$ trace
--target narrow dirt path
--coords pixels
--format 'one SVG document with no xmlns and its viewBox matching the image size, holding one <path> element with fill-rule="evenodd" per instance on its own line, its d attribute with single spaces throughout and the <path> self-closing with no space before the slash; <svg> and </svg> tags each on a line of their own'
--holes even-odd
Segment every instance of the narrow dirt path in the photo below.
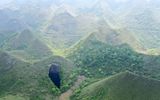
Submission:
<svg viewBox="0 0 160 100">
<path fill-rule="evenodd" d="M 71 88 L 67 91 L 60 95 L 59 100 L 70 100 L 70 97 L 75 89 L 79 87 L 81 83 L 85 80 L 85 77 L 83 76 L 78 76 L 77 80 Z"/>
</svg>

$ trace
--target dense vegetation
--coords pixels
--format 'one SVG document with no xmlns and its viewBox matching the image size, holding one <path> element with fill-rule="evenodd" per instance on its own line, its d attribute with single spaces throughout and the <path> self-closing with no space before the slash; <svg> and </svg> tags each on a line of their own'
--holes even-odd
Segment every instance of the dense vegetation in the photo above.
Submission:
<svg viewBox="0 0 160 100">
<path fill-rule="evenodd" d="M 155 93 L 155 91 L 160 92 L 154 88 L 156 88 L 155 80 L 146 79 L 143 76 L 160 80 L 160 32 L 160 15 L 159 11 L 160 7 L 160 0 L 1 0 L 0 3 L 0 76 L 0 100 L 56 100 L 68 90 L 78 87 L 76 83 L 81 84 L 78 80 L 82 81 L 85 80 L 80 88 L 76 89 L 74 94 L 73 99 L 92 99 L 93 96 L 96 99 L 102 98 L 103 100 L 110 91 L 108 89 L 113 88 L 115 93 L 111 93 L 108 98 L 113 96 L 113 100 L 118 98 L 117 96 L 124 100 L 129 100 L 130 97 L 125 86 L 133 85 L 133 80 L 143 84 L 135 84 L 137 88 L 131 89 L 136 93 L 137 93 L 141 100 L 147 100 L 141 96 L 145 96 L 152 95 L 156 97 L 160 95 Z M 48 77 L 48 72 L 49 68 L 52 63 L 57 63 L 61 65 L 60 72 L 62 83 L 61 89 L 57 89 Z M 140 76 L 126 73 L 119 74 L 108 79 L 111 76 L 127 70 Z M 139 95 L 138 89 L 143 89 L 149 94 Z M 153 93 L 150 93 L 150 87 L 142 82 L 150 83 L 151 87 L 153 83 Z M 115 85 L 117 85 L 120 90 L 116 92 Z M 113 85 L 108 85 L 108 82 L 112 83 Z M 102 87 L 107 87 L 104 91 Z M 120 96 L 120 92 L 125 94 Z M 124 91 L 120 88 L 124 87 Z M 126 95 L 126 98 L 121 97 Z"/>
<path fill-rule="evenodd" d="M 17 96 L 14 98 L 18 98 L 23 97 L 24 99 L 35 100 L 43 100 L 47 98 L 48 100 L 56 98 L 57 96 L 69 89 L 72 85 L 76 78 L 76 74 L 73 67 L 72 63 L 68 62 L 68 61 L 61 57 L 56 56 L 46 59 L 43 61 L 37 62 L 33 64 L 32 64 L 25 62 L 24 62 L 13 57 L 8 54 L 1 51 L 0 54 L 1 57 L 0 62 L 0 72 L 1 70 L 0 77 L 0 85 L 1 83 L 0 90 L 0 97 L 9 98 L 8 96 Z M 60 90 L 56 88 L 49 78 L 48 76 L 48 72 L 50 65 L 54 62 L 58 63 L 61 65 L 61 69 L 62 85 Z"/>
<path fill-rule="evenodd" d="M 82 74 L 83 74 L 90 77 L 101 77 L 115 74 L 116 73 L 127 70 L 134 72 L 141 75 L 148 74 L 150 73 L 146 67 L 150 65 L 148 62 L 155 63 L 158 65 L 158 62 L 160 58 L 159 56 L 149 56 L 138 53 L 134 51 L 131 47 L 126 44 L 118 45 L 109 45 L 100 41 L 98 41 L 94 35 L 90 35 L 89 37 L 84 40 L 80 41 L 74 48 L 72 48 L 68 56 L 68 58 L 75 62 L 75 63 L 80 69 Z M 145 59 L 148 58 L 147 60 Z"/>
</svg>

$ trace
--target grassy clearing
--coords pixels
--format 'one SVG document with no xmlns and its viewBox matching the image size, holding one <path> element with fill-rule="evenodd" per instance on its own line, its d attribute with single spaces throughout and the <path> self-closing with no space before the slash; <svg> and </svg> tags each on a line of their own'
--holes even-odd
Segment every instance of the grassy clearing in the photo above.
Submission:
<svg viewBox="0 0 160 100">
<path fill-rule="evenodd" d="M 159 100 L 160 96 L 160 81 L 155 80 L 142 77 L 139 76 L 129 72 L 124 72 L 119 74 L 118 74 L 109 78 L 104 79 L 100 81 L 94 83 L 84 88 L 78 93 L 72 96 L 72 100 Z"/>
</svg>

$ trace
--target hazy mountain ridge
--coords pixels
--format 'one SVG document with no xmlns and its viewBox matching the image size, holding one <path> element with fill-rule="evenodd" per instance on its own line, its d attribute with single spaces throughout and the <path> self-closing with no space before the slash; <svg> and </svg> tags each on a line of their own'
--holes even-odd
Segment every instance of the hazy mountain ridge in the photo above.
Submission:
<svg viewBox="0 0 160 100">
<path fill-rule="evenodd" d="M 57 100 L 60 94 L 61 94 L 70 88 L 74 83 L 78 75 L 86 76 L 86 81 L 84 81 L 84 87 L 80 88 L 83 91 L 75 90 L 74 92 L 77 100 L 83 99 L 84 95 L 86 100 L 96 98 L 96 100 L 100 100 L 104 99 L 111 100 L 124 99 L 128 100 L 136 98 L 135 100 L 143 100 L 141 99 L 155 100 L 159 100 L 159 86 L 160 72 L 159 74 L 160 66 L 160 32 L 160 15 L 159 10 L 160 0 L 37 0 L 9 0 L 0 2 L 0 68 L 0 80 L 0 99 L 4 100 L 10 98 L 29 100 Z M 59 90 L 52 84 L 47 75 L 51 63 L 57 63 L 61 65 L 62 88 Z M 133 73 L 126 73 L 116 74 L 128 70 Z M 156 80 L 145 78 L 143 76 L 156 79 Z M 134 88 L 129 91 L 128 87 Z M 91 81 L 100 80 L 95 83 Z M 153 91 L 145 92 L 148 90 L 152 90 L 153 86 Z M 136 92 L 138 88 L 141 92 Z M 113 76 L 114 76 L 108 79 L 108 76 Z M 154 96 L 147 97 L 152 94 Z M 108 85 L 109 83 L 114 85 Z M 124 95 L 120 93 L 128 94 Z M 107 78 L 103 80 L 102 78 Z"/>
<path fill-rule="evenodd" d="M 22 13 L 18 14 L 21 18 L 20 22 L 18 17 L 17 16 L 15 20 L 16 23 L 11 23 L 12 21 L 9 21 L 11 24 L 13 27 L 13 24 L 17 24 L 15 28 L 17 27 L 20 28 L 17 23 L 19 23 L 20 26 L 28 27 L 32 28 L 34 27 L 37 29 L 41 28 L 40 29 L 45 37 L 49 39 L 48 37 L 52 36 L 55 40 L 53 41 L 50 39 L 52 46 L 56 45 L 58 45 L 54 47 L 57 48 L 59 44 L 60 41 L 64 45 L 60 48 L 64 47 L 68 47 L 67 45 L 71 46 L 81 38 L 87 33 L 95 32 L 98 28 L 97 29 L 99 22 L 97 19 L 99 20 L 104 19 L 104 21 L 108 23 L 111 27 L 127 30 L 135 35 L 136 40 L 146 49 L 151 49 L 157 47 L 158 49 L 159 45 L 159 38 L 158 27 L 160 27 L 159 23 L 159 19 L 155 18 L 155 13 L 158 13 L 153 9 L 158 9 L 159 7 L 155 5 L 157 5 L 159 1 L 152 1 L 154 0 L 149 1 L 145 0 L 141 1 L 136 0 L 132 1 L 125 0 L 127 1 L 123 1 L 125 2 L 113 0 L 113 1 L 108 0 L 104 0 L 100 1 L 95 0 L 91 2 L 89 1 L 83 1 L 85 6 L 83 7 L 81 2 L 77 0 L 78 1 L 71 2 L 70 0 L 64 1 L 56 1 L 58 0 L 50 1 L 51 0 L 45 1 L 43 0 L 39 2 L 29 1 L 31 2 L 23 0 L 25 1 L 21 2 L 23 1 L 14 1 L 14 7 L 19 6 L 15 12 Z M 68 17 L 63 16 L 65 12 L 72 16 Z M 86 18 L 88 17 L 91 18 L 86 20 L 84 19 L 82 18 Z M 47 35 L 48 32 L 53 34 L 51 35 Z M 21 10 L 22 8 L 20 7 L 24 7 L 26 9 Z M 20 14 L 25 14 L 26 17 L 23 16 Z M 84 17 L 78 17 L 82 15 L 83 13 Z M 70 35 L 65 35 L 66 33 L 70 33 Z M 85 21 L 78 22 L 80 21 L 78 20 L 85 20 Z M 38 17 L 40 16 L 45 16 L 42 18 Z M 60 19 L 63 19 L 63 22 L 62 20 L 58 21 L 56 21 Z M 56 15 L 59 18 L 59 19 L 56 19 Z M 71 38 L 76 38 L 72 41 Z M 57 41 L 55 38 L 58 37 Z M 142 38 L 145 36 L 147 38 Z M 84 11 L 81 9 L 85 9 Z M 36 15 L 34 14 L 36 11 Z M 8 19 L 12 19 L 14 18 L 10 18 Z M 71 27 L 73 28 L 69 28 L 69 26 Z M 92 28 L 90 27 L 88 26 L 92 26 Z M 114 7 L 117 6 L 117 8 Z M 92 18 L 89 17 L 92 16 Z M 64 21 L 65 18 L 66 21 Z M 78 5 L 73 5 L 76 4 Z M 89 23 L 92 22 L 94 23 Z M 5 26 L 8 27 L 10 26 Z M 46 27 L 48 28 L 43 28 Z M 54 30 L 57 29 L 59 30 Z"/>
<path fill-rule="evenodd" d="M 18 34 L 16 34 L 13 36 L 7 39 L 4 43 L 3 45 L 2 43 L 2 49 L 9 52 L 10 53 L 25 60 L 34 59 L 43 59 L 40 57 L 47 57 L 52 55 L 54 53 L 47 47 L 48 46 L 44 43 L 34 35 L 33 34 L 31 31 L 26 29 L 26 30 L 23 31 Z"/>
</svg>

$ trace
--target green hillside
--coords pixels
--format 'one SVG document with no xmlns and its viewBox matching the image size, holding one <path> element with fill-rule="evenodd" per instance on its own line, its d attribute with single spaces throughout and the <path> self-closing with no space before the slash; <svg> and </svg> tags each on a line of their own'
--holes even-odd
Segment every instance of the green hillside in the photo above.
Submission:
<svg viewBox="0 0 160 100">
<path fill-rule="evenodd" d="M 40 38 L 34 34 L 29 30 L 27 29 L 25 30 L 20 33 L 16 34 L 13 36 L 5 40 L 5 41 L 2 46 L 2 49 L 8 52 L 12 55 L 20 59 L 28 60 L 32 61 L 30 60 L 37 60 L 46 58 L 50 56 L 52 56 L 53 53 L 52 52 L 47 46 L 44 42 L 42 42 Z"/>
<path fill-rule="evenodd" d="M 46 27 L 43 30 L 42 35 L 44 39 L 44 40 L 50 43 L 52 47 L 60 49 L 67 48 L 68 48 L 74 44 L 78 41 L 83 37 L 84 37 L 86 33 L 93 32 L 98 29 L 95 27 L 97 26 L 97 22 L 93 16 L 81 16 L 83 15 L 75 16 L 73 15 L 72 8 L 70 12 L 69 8 L 66 7 L 69 7 L 64 5 L 64 9 L 63 6 L 57 9 L 54 14 L 49 20 L 43 27 Z M 87 20 L 89 19 L 93 19 L 91 21 Z M 62 13 L 61 11 L 62 9 Z"/>
<path fill-rule="evenodd" d="M 21 73 L 26 74 L 27 74 L 27 73 L 23 71 L 22 73 L 22 69 L 24 68 L 24 71 L 26 67 L 30 65 L 29 64 L 15 58 L 6 53 L 1 51 L 0 54 L 1 57 L 0 62 L 0 73 L 1 71 L 0 76 L 1 76 L 0 79 L 1 88 L 0 91 L 1 96 L 6 93 L 10 91 L 12 91 L 16 88 L 13 87 L 17 84 L 18 87 L 18 83 L 20 87 L 23 83 L 20 79 L 21 75 Z"/>
<path fill-rule="evenodd" d="M 99 26 L 97 30 L 99 30 L 93 34 L 96 36 L 97 40 L 104 42 L 111 45 L 116 45 L 125 44 L 125 43 L 132 47 L 135 50 L 140 52 L 141 51 L 145 51 L 145 49 L 142 44 L 140 40 L 139 42 L 139 40 L 135 35 L 134 33 L 130 31 L 125 28 L 113 28 L 106 23 L 106 22 L 103 21 L 98 23 L 100 24 Z"/>
<path fill-rule="evenodd" d="M 160 0 L 0 0 L 0 100 L 59 100 L 69 98 L 74 93 L 72 100 L 151 100 L 160 100 L 160 90 L 159 86 L 160 74 L 160 15 Z M 50 68 L 53 63 L 60 65 L 61 88 L 59 90 L 49 78 L 48 73 Z"/>
<path fill-rule="evenodd" d="M 74 73 L 74 69 L 72 63 L 67 60 L 66 60 L 63 58 L 58 56 L 54 56 L 38 62 L 36 62 L 33 64 L 27 63 L 20 60 L 9 55 L 9 54 L 2 52 L 0 52 L 1 59 L 0 60 L 0 85 L 1 83 L 0 90 L 0 100 L 5 100 L 5 98 L 11 98 L 9 97 L 18 98 L 16 99 L 21 98 L 32 100 L 45 100 L 43 99 L 51 100 L 56 99 L 58 95 L 62 92 L 66 91 L 73 83 L 76 77 L 76 76 Z M 48 76 L 48 71 L 51 63 L 59 63 L 61 66 L 61 73 L 62 83 L 61 90 L 57 90 L 53 83 L 51 81 Z"/>
<path fill-rule="evenodd" d="M 82 89 L 79 94 L 74 94 L 74 96 L 72 96 L 72 100 L 159 100 L 160 96 L 160 81 L 155 80 L 142 77 L 129 72 L 123 72 L 108 78 L 101 80 L 90 85 Z"/>
<path fill-rule="evenodd" d="M 159 69 L 160 60 L 160 56 L 154 56 L 141 54 L 136 52 L 127 44 L 121 43 L 123 44 L 114 45 L 110 45 L 110 44 L 99 41 L 95 35 L 96 34 L 90 34 L 89 36 L 82 40 L 73 47 L 68 50 L 68 52 L 69 52 L 67 56 L 70 60 L 74 62 L 76 66 L 77 66 L 80 68 L 80 72 L 85 75 L 91 77 L 103 77 L 117 73 L 126 70 L 130 70 L 128 71 L 134 72 L 141 75 L 146 75 L 149 77 L 153 77 L 159 79 L 159 73 L 157 72 Z"/>
<path fill-rule="evenodd" d="M 140 54 L 137 53 L 132 50 L 127 44 L 117 45 L 112 45 L 105 43 L 102 42 L 98 40 L 97 39 L 94 34 L 92 34 L 88 36 L 88 37 L 81 41 L 74 47 L 69 50 L 68 58 L 72 60 L 77 66 L 82 67 L 82 70 L 85 71 L 85 69 L 89 71 L 89 73 L 89 74 L 99 76 L 103 75 L 101 76 L 109 75 L 115 72 L 117 72 L 128 69 L 129 70 L 134 70 L 134 71 L 142 69 L 143 59 Z M 99 70 L 100 71 L 99 73 L 95 73 Z M 82 73 L 86 74 L 88 73 L 84 72 Z M 90 72 L 90 69 L 91 70 L 93 71 Z"/>
<path fill-rule="evenodd" d="M 16 59 L 13 59 L 15 58 L 10 56 L 5 52 L 0 51 L 0 58 L 1 56 L 0 63 L 0 67 L 1 65 L 0 70 L 2 74 L 3 72 L 8 70 L 12 68 L 15 64 L 16 63 Z"/>
</svg>

